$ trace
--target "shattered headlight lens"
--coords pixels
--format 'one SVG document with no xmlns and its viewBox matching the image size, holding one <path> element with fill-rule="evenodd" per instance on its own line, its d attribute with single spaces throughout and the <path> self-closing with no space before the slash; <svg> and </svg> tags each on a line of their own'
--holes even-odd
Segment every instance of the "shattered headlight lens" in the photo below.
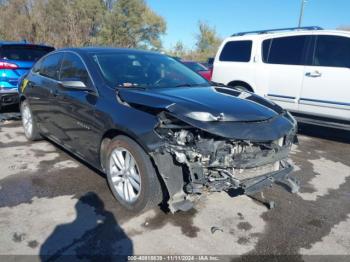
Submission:
<svg viewBox="0 0 350 262">
<path fill-rule="evenodd" d="M 192 143 L 194 139 L 194 136 L 190 131 L 186 130 L 182 130 L 180 131 L 175 133 L 174 136 L 176 143 L 180 145 L 185 145 L 187 143 Z"/>
<path fill-rule="evenodd" d="M 186 113 L 185 116 L 191 118 L 195 120 L 206 122 L 214 121 L 218 121 L 220 119 L 220 115 L 219 117 L 215 116 L 210 113 L 206 112 L 188 112 L 190 113 Z"/>
</svg>

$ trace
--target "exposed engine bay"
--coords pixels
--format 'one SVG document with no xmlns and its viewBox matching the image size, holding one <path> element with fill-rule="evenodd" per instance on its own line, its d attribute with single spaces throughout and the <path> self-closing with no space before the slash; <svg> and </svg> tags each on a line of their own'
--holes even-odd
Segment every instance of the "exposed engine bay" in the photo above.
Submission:
<svg viewBox="0 0 350 262">
<path fill-rule="evenodd" d="M 197 87 L 186 88 L 157 90 L 153 93 L 142 90 L 119 90 L 118 99 L 127 106 L 145 112 L 154 116 L 155 123 L 152 134 L 146 137 L 150 148 L 149 153 L 159 174 L 164 190 L 168 195 L 166 202 L 172 212 L 179 210 L 189 210 L 197 198 L 207 192 L 237 190 L 251 196 L 276 182 L 286 183 L 294 193 L 298 190 L 298 185 L 289 175 L 293 168 L 286 160 L 296 137 L 297 123 L 290 114 L 272 102 L 250 93 L 222 87 L 196 88 Z"/>
<path fill-rule="evenodd" d="M 191 195 L 199 195 L 204 192 L 223 191 L 234 189 L 242 188 L 246 194 L 251 194 L 259 191 L 266 186 L 266 182 L 272 182 L 289 179 L 286 177 L 293 169 L 286 161 L 295 137 L 295 130 L 275 141 L 262 142 L 227 139 L 206 132 L 188 125 L 164 113 L 160 113 L 160 125 L 156 128 L 156 132 L 166 141 L 165 145 L 159 148 L 154 156 L 163 156 L 162 165 L 164 165 L 165 155 L 170 155 L 173 160 L 173 164 L 181 168 L 183 175 L 183 189 L 186 196 L 182 195 L 179 200 L 184 197 L 186 200 L 191 199 Z M 172 208 L 177 209 L 176 205 Z M 174 202 L 178 201 L 174 198 Z"/>
</svg>

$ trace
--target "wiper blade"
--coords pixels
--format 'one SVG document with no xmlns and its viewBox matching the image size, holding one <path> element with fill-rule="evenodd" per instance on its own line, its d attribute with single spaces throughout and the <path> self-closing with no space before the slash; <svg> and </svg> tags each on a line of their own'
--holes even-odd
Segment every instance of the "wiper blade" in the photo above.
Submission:
<svg viewBox="0 0 350 262">
<path fill-rule="evenodd" d="M 222 83 L 214 82 L 215 81 L 210 81 L 210 84 L 214 86 L 224 87 L 228 87 L 228 86 Z"/>
<path fill-rule="evenodd" d="M 122 84 L 120 84 L 116 86 L 116 88 L 131 89 L 145 89 L 149 87 L 149 85 L 143 84 L 132 84 L 128 85 Z"/>
<path fill-rule="evenodd" d="M 194 87 L 201 86 L 205 86 L 205 83 L 201 84 L 194 84 L 188 83 L 185 83 L 181 84 L 175 86 L 177 87 Z"/>
</svg>

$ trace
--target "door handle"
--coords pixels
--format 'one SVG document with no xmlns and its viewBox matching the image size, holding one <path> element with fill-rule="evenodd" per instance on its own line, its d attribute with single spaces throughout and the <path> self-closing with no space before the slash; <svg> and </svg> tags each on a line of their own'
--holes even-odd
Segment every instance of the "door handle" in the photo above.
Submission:
<svg viewBox="0 0 350 262">
<path fill-rule="evenodd" d="M 322 76 L 322 72 L 321 74 L 320 72 L 316 70 L 317 71 L 311 72 L 307 72 L 305 75 L 305 76 L 310 77 L 318 77 Z"/>
</svg>

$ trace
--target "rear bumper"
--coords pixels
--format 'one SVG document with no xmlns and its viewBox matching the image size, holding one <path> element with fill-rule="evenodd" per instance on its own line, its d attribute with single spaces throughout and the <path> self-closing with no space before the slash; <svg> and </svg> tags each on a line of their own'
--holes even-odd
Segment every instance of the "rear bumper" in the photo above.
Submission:
<svg viewBox="0 0 350 262">
<path fill-rule="evenodd" d="M 0 90 L 0 107 L 5 106 L 7 106 L 17 104 L 19 103 L 19 96 L 17 87 L 12 89 L 6 89 Z"/>
<path fill-rule="evenodd" d="M 242 181 L 240 185 L 244 191 L 244 193 L 248 195 L 256 193 L 261 191 L 268 187 L 272 186 L 273 183 L 278 182 L 288 185 L 293 193 L 298 191 L 298 184 L 295 180 L 290 178 L 290 174 L 293 170 L 293 167 L 289 163 L 285 161 L 281 161 L 281 166 L 279 170 L 272 172 L 256 177 Z"/>
</svg>

